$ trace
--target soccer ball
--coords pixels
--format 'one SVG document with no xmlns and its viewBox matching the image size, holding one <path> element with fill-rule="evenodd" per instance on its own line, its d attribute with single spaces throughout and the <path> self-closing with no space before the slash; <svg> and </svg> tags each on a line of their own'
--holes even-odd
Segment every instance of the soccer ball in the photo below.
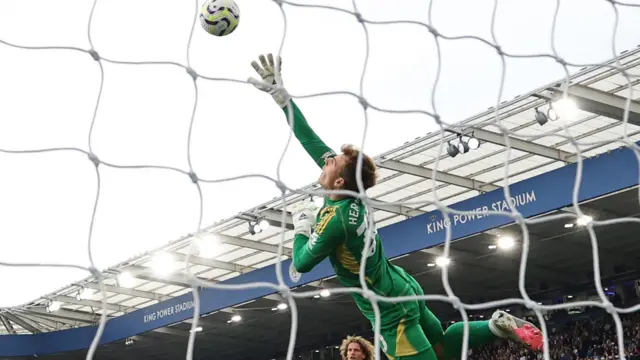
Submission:
<svg viewBox="0 0 640 360">
<path fill-rule="evenodd" d="M 239 8 L 234 0 L 206 0 L 201 9 L 200 18 L 201 26 L 210 34 L 217 36 L 223 36 L 231 34 L 236 28 L 238 26 L 240 13 Z"/>
</svg>

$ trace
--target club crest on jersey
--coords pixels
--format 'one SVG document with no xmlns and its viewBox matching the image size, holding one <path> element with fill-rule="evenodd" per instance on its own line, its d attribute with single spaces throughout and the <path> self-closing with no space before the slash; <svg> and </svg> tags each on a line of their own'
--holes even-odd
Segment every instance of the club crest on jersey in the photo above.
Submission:
<svg viewBox="0 0 640 360">
<path fill-rule="evenodd" d="M 297 283 L 299 282 L 301 278 L 301 274 L 297 271 L 293 263 L 294 262 L 292 262 L 289 267 L 289 276 L 290 278 L 293 283 Z"/>
</svg>

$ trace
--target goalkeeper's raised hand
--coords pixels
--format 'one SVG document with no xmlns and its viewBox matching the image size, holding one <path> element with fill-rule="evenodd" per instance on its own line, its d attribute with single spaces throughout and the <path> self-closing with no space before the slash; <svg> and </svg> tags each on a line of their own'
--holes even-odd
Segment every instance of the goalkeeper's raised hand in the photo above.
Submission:
<svg viewBox="0 0 640 360">
<path fill-rule="evenodd" d="M 283 85 L 281 74 L 281 69 L 282 59 L 277 55 L 276 60 L 278 63 L 278 73 L 276 73 L 276 68 L 273 55 L 271 54 L 259 56 L 260 65 L 255 60 L 251 62 L 251 65 L 260 77 L 261 81 L 252 77 L 247 80 L 258 89 L 271 95 L 276 103 L 282 108 L 283 108 L 289 103 L 290 97 Z"/>
<path fill-rule="evenodd" d="M 313 202 L 304 201 L 297 205 L 292 211 L 292 220 L 294 227 L 294 234 L 301 234 L 307 237 L 307 238 L 311 237 L 312 230 L 315 225 L 316 221 L 316 217 L 319 209 Z"/>
</svg>

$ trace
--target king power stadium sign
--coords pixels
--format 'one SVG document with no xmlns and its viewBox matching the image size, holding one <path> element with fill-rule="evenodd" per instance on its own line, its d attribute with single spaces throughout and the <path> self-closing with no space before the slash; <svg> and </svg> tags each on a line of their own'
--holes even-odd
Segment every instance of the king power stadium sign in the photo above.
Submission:
<svg viewBox="0 0 640 360">
<path fill-rule="evenodd" d="M 450 214 L 448 218 L 444 218 L 439 220 L 433 220 L 435 216 L 432 216 L 432 221 L 426 225 L 426 232 L 429 234 L 437 233 L 443 231 L 453 223 L 454 227 L 460 224 L 464 224 L 490 216 L 492 215 L 486 213 L 489 211 L 502 212 L 509 212 L 511 211 L 509 203 L 515 209 L 531 203 L 536 202 L 536 194 L 535 189 L 527 192 L 519 193 L 511 197 L 509 202 L 504 199 L 500 201 L 495 201 L 469 211 L 467 214 Z"/>
</svg>

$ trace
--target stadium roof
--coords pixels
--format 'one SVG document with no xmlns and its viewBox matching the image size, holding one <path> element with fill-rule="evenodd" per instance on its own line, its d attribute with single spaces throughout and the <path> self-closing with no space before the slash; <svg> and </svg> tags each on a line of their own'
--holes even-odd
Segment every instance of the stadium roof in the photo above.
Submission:
<svg viewBox="0 0 640 360">
<path fill-rule="evenodd" d="M 567 139 L 550 134 L 565 134 L 563 124 L 575 140 L 587 144 L 580 147 L 583 157 L 592 157 L 622 146 L 612 140 L 621 138 L 625 132 L 620 109 L 629 94 L 629 82 L 618 70 L 605 67 L 584 68 L 572 77 L 568 93 L 580 106 L 573 121 L 563 123 L 550 121 L 541 126 L 535 119 L 535 108 L 546 113 L 550 101 L 560 96 L 562 80 L 502 103 L 499 108 L 501 125 L 509 129 L 510 158 L 509 163 L 510 183 L 527 179 L 577 161 L 575 146 Z M 380 171 L 380 182 L 368 192 L 369 196 L 380 202 L 374 214 L 379 228 L 437 209 L 427 202 L 433 201 L 432 168 L 439 158 L 436 186 L 438 198 L 447 206 L 503 186 L 505 150 L 505 138 L 493 125 L 495 109 L 490 109 L 462 122 L 464 135 L 472 135 L 481 141 L 480 148 L 452 157 L 440 145 L 440 132 L 435 132 L 411 141 L 376 158 Z M 104 272 L 108 303 L 103 310 L 98 284 L 93 276 L 35 300 L 27 308 L 1 314 L 0 334 L 40 333 L 94 324 L 104 310 L 109 317 L 116 317 L 192 291 L 185 275 L 179 272 L 161 278 L 150 271 L 150 256 L 157 251 L 168 251 L 179 260 L 184 260 L 190 250 L 191 236 L 185 237 L 114 266 Z M 282 207 L 280 197 L 207 227 L 206 232 L 216 236 L 222 244 L 214 258 L 190 256 L 191 273 L 208 280 L 221 281 L 276 263 L 281 236 Z M 640 141 L 640 104 L 632 101 L 626 131 L 632 141 Z M 617 59 L 629 73 L 640 74 L 640 48 L 621 53 Z M 248 219 L 268 219 L 273 226 L 254 235 L 249 232 Z M 132 285 L 125 287 L 117 282 L 117 274 L 127 270 L 136 275 Z M 293 234 L 289 229 L 284 235 L 285 260 L 291 252 Z M 407 261 L 415 256 L 433 256 L 435 251 L 426 251 L 395 260 L 411 268 Z M 51 300 L 59 301 L 61 308 L 49 314 L 45 308 Z M 458 133 L 447 130 L 444 140 L 457 144 Z M 188 331 L 177 326 L 156 330 L 165 333 Z M 289 194 L 288 204 L 308 198 L 304 195 Z M 235 309 L 229 308 L 207 318 L 226 317 Z M 279 301 L 277 295 L 254 301 L 253 307 L 257 303 Z M 94 290 L 93 294 L 75 298 L 82 288 Z M 640 90 L 640 77 L 632 77 L 634 91 Z M 465 241 L 459 246 L 470 246 L 469 251 L 478 246 Z M 424 203 L 420 205 L 396 205 L 400 202 Z M 305 190 L 317 189 L 317 184 L 310 184 Z M 323 287 L 324 283 L 314 282 L 310 286 Z M 288 215 L 286 226 L 292 229 Z M 543 266 L 532 270 L 544 272 Z"/>
<path fill-rule="evenodd" d="M 566 218 L 529 226 L 531 238 L 526 285 L 528 296 L 545 304 L 557 303 L 557 299 L 566 296 L 575 296 L 570 301 L 596 298 L 593 276 L 593 266 L 588 234 L 584 227 L 565 227 Z M 266 297 L 237 306 L 233 310 L 242 316 L 242 322 L 229 323 L 230 313 L 219 312 L 200 318 L 199 323 L 203 329 L 196 337 L 194 359 L 221 358 L 243 360 L 285 358 L 291 326 L 291 311 L 277 309 L 277 299 Z M 494 235 L 480 233 L 451 244 L 452 264 L 449 268 L 449 280 L 453 291 L 464 303 L 475 304 L 506 298 L 519 298 L 518 283 L 518 270 L 520 263 L 520 252 L 517 248 L 507 251 L 488 248 L 496 242 Z M 298 322 L 295 354 L 309 354 L 320 349 L 333 350 L 348 333 L 372 337 L 371 327 L 358 310 L 348 294 L 332 294 L 328 297 L 296 299 Z M 638 262 L 640 230 L 636 224 L 626 223 L 597 230 L 602 286 L 610 286 L 639 278 Z M 127 345 L 125 341 L 117 341 L 99 347 L 96 354 L 100 359 L 173 359 L 185 357 L 191 323 L 186 322 L 146 332 L 132 337 L 133 344 Z M 414 276 L 428 294 L 445 295 L 440 269 L 428 266 L 442 250 L 441 246 L 412 253 L 393 261 Z M 637 188 L 632 188 L 581 205 L 582 210 L 599 220 L 626 216 L 637 217 L 640 213 Z M 446 302 L 430 301 L 428 307 L 442 321 L 460 321 L 459 312 Z M 41 357 L 49 359 L 85 359 L 85 350 Z M 487 319 L 494 309 L 468 311 L 471 320 Z M 516 233 L 521 230 L 514 224 L 499 230 L 504 233 Z M 516 313 L 524 308 L 518 305 L 500 308 Z M 322 286 L 329 288 L 337 285 L 336 279 L 323 282 Z M 308 291 L 305 286 L 295 291 Z"/>
</svg>

